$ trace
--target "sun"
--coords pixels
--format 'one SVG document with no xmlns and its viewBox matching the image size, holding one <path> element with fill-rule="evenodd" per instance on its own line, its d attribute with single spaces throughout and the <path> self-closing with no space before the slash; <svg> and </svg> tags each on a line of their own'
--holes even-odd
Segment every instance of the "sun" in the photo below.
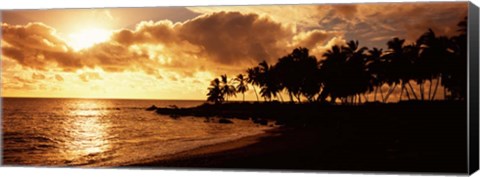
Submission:
<svg viewBox="0 0 480 177">
<path fill-rule="evenodd" d="M 80 31 L 69 34 L 67 37 L 68 44 L 75 50 L 77 51 L 91 47 L 96 44 L 105 41 L 109 39 L 111 34 L 111 31 L 105 29 L 97 28 L 87 28 L 89 29 L 84 29 Z"/>
</svg>

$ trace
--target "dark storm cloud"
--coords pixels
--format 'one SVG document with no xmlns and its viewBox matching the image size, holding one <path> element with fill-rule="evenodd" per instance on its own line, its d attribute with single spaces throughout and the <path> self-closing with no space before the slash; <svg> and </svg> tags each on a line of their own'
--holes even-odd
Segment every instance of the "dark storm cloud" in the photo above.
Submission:
<svg viewBox="0 0 480 177">
<path fill-rule="evenodd" d="M 339 29 L 335 27 L 343 28 L 345 32 L 345 38 L 358 40 L 365 45 L 370 46 L 385 47 L 387 40 L 396 37 L 404 38 L 409 42 L 413 42 L 431 27 L 437 34 L 451 36 L 456 34 L 456 24 L 467 15 L 467 3 L 461 2 L 453 3 L 393 3 L 371 4 L 361 4 L 345 6 L 343 5 L 331 5 L 332 9 L 330 14 L 331 18 L 325 18 L 329 20 L 320 21 L 320 26 L 325 26 L 331 29 Z"/>
</svg>

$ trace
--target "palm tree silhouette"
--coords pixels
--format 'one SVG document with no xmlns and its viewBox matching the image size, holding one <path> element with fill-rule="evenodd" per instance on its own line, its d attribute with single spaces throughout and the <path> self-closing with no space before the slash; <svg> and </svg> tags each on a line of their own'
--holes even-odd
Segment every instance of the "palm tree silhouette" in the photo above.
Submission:
<svg viewBox="0 0 480 177">
<path fill-rule="evenodd" d="M 348 93 L 351 97 L 353 103 L 358 99 L 358 103 L 361 103 L 361 94 L 373 90 L 373 86 L 370 83 L 372 79 L 372 75 L 368 72 L 368 68 L 365 66 L 368 60 L 365 51 L 369 50 L 365 47 L 359 47 L 359 41 L 351 41 L 347 42 L 347 46 L 343 47 L 343 49 L 346 54 L 347 59 L 345 64 L 348 68 L 347 72 L 348 74 L 347 78 L 348 82 L 347 84 L 350 85 L 350 93 Z"/>
<path fill-rule="evenodd" d="M 407 88 L 405 87 L 407 86 L 410 88 L 412 96 L 417 100 L 418 98 L 413 87 L 410 83 L 411 80 L 415 80 L 419 83 L 419 75 L 421 75 L 423 71 L 418 65 L 419 55 L 420 48 L 418 44 L 410 44 L 412 45 L 407 45 L 403 47 L 403 53 L 404 51 L 403 57 L 404 57 L 402 61 L 404 61 L 400 67 L 404 69 L 401 74 L 401 94 L 399 100 L 401 100 L 403 92 L 405 92 L 408 100 L 412 99 L 411 98 Z"/>
<path fill-rule="evenodd" d="M 380 87 L 381 97 L 383 98 L 383 90 L 382 92 L 381 87 L 384 83 L 385 79 L 385 68 L 384 66 L 385 62 L 383 56 L 383 49 L 373 48 L 372 49 L 368 51 L 367 60 L 367 64 L 366 62 L 368 72 L 372 75 L 371 84 L 374 88 L 375 86 L 374 93 L 374 102 L 377 101 L 377 94 Z"/>
<path fill-rule="evenodd" d="M 245 79 L 243 74 L 239 74 L 235 79 L 238 83 L 236 87 L 236 91 L 242 93 L 243 95 L 243 101 L 245 101 L 245 92 L 248 90 L 247 79 Z"/>
<path fill-rule="evenodd" d="M 320 62 L 320 73 L 323 78 L 323 87 L 322 91 L 318 97 L 318 101 L 324 102 L 328 96 L 330 96 L 330 100 L 333 104 L 338 97 L 342 97 L 346 94 L 343 93 L 344 88 L 342 82 L 344 77 L 342 71 L 343 70 L 342 66 L 346 59 L 346 54 L 342 51 L 342 47 L 335 45 L 325 53 L 322 55 L 325 59 Z"/>
<path fill-rule="evenodd" d="M 467 79 L 465 69 L 467 66 L 467 30 L 467 16 L 462 21 L 457 24 L 459 34 L 451 38 L 452 43 L 453 57 L 446 61 L 445 65 L 447 66 L 442 75 L 442 84 L 444 87 L 445 99 L 455 99 L 462 100 L 466 99 L 467 93 Z M 448 97 L 446 96 L 447 90 L 450 94 Z"/>
<path fill-rule="evenodd" d="M 247 71 L 247 80 L 246 78 L 247 83 L 251 84 L 257 99 L 257 103 L 259 100 L 259 99 L 255 86 L 260 86 L 260 68 L 258 67 L 254 67 L 252 68 L 248 68 Z"/>
<path fill-rule="evenodd" d="M 313 56 L 309 55 L 309 49 L 300 47 L 295 49 L 289 54 L 278 59 L 278 62 L 274 66 L 280 80 L 280 85 L 281 89 L 286 88 L 290 98 L 290 102 L 294 102 L 293 97 L 295 97 L 300 104 L 301 101 L 302 94 L 310 102 L 314 101 L 314 97 L 320 90 L 320 86 L 321 84 L 319 78 L 318 64 L 317 59 Z"/>
<path fill-rule="evenodd" d="M 335 102 L 336 98 L 340 98 L 343 103 L 355 104 L 355 102 L 361 103 L 361 94 L 373 90 L 371 83 L 373 77 L 369 72 L 367 65 L 368 60 L 365 51 L 368 49 L 364 47 L 359 47 L 358 41 L 349 41 L 346 46 L 341 46 L 335 45 L 322 56 L 326 59 L 320 62 L 320 73 L 322 77 L 323 88 L 318 99 L 323 102 L 329 94 L 332 102 Z"/>
<path fill-rule="evenodd" d="M 271 66 L 270 66 L 265 60 L 260 63 L 259 64 L 259 68 L 260 73 L 259 76 L 259 81 L 261 88 L 260 93 L 262 97 L 264 97 L 265 101 L 272 101 L 273 96 L 274 97 L 278 97 L 278 92 L 280 92 L 282 88 L 280 82 L 279 83 L 280 78 L 277 76 L 278 70 Z"/>
<path fill-rule="evenodd" d="M 424 78 L 429 80 L 430 86 L 429 84 L 428 100 L 432 100 L 435 98 L 436 92 L 441 81 L 442 76 L 443 72 L 451 66 L 445 65 L 451 57 L 452 59 L 454 54 L 453 52 L 452 41 L 448 37 L 442 36 L 436 36 L 433 30 L 429 29 L 428 31 L 421 36 L 417 41 L 421 46 L 419 65 L 424 66 L 421 69 L 425 70 Z M 433 92 L 432 93 L 433 80 L 436 79 L 436 84 Z"/>
<path fill-rule="evenodd" d="M 281 86 L 286 89 L 289 95 L 290 101 L 290 102 L 294 102 L 293 96 L 294 98 L 294 95 L 297 99 L 300 92 L 300 86 L 298 80 L 299 77 L 297 71 L 296 73 L 297 67 L 295 67 L 295 62 L 293 56 L 289 54 L 278 59 L 278 61 L 275 66 L 278 72 L 278 77 L 282 78 L 281 79 Z"/>
<path fill-rule="evenodd" d="M 404 72 L 408 72 L 407 68 L 409 61 L 405 58 L 403 45 L 405 41 L 404 39 L 394 38 L 387 42 L 388 49 L 383 57 L 385 59 L 385 63 L 384 67 L 386 72 L 385 73 L 385 83 L 390 87 L 382 101 L 387 102 L 389 97 L 393 92 L 399 83 L 401 83 Z"/>
<path fill-rule="evenodd" d="M 215 104 L 219 104 L 223 102 L 224 100 L 223 94 L 220 85 L 220 80 L 217 78 L 215 78 L 215 79 L 211 81 L 210 86 L 208 89 L 209 91 L 207 94 L 207 101 L 214 102 Z"/>
<path fill-rule="evenodd" d="M 228 97 L 231 96 L 236 96 L 236 91 L 234 86 L 230 84 L 229 80 L 228 79 L 226 74 L 222 75 L 221 76 L 221 89 L 222 93 L 225 97 L 226 101 L 228 101 Z"/>
</svg>

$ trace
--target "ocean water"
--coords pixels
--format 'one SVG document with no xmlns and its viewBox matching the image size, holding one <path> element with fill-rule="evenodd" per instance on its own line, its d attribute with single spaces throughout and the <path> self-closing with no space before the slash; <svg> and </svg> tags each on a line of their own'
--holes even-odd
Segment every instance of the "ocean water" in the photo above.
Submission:
<svg viewBox="0 0 480 177">
<path fill-rule="evenodd" d="M 198 117 L 190 117 L 172 118 L 168 116 L 159 115 L 151 111 L 144 110 L 151 105 L 162 106 L 176 105 L 182 107 L 196 106 L 204 102 L 200 101 L 171 101 L 137 100 L 91 99 L 16 98 L 2 98 L 2 141 L 3 146 L 2 159 L 3 165 L 53 166 L 82 166 L 107 167 L 134 164 L 148 161 L 199 147 L 233 140 L 243 137 L 264 133 L 269 127 L 257 125 L 247 120 L 233 120 L 234 124 L 220 124 L 214 120 Z"/>
</svg>

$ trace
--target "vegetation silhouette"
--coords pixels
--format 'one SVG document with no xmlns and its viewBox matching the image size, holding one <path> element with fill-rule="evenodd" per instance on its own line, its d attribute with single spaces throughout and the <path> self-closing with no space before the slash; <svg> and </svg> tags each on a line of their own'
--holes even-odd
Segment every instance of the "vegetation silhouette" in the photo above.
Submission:
<svg viewBox="0 0 480 177">
<path fill-rule="evenodd" d="M 238 83 L 236 87 L 236 91 L 240 93 L 242 93 L 243 97 L 243 101 L 245 101 L 245 92 L 248 91 L 248 86 L 247 81 L 244 76 L 243 74 L 239 74 L 234 80 Z"/>
<path fill-rule="evenodd" d="M 335 45 L 325 52 L 320 60 L 309 54 L 309 49 L 302 47 L 295 48 L 291 53 L 279 58 L 275 64 L 269 64 L 265 59 L 256 66 L 247 69 L 245 74 L 238 74 L 234 80 L 228 80 L 226 73 L 221 76 L 221 82 L 217 84 L 218 79 L 214 79 L 209 89 L 207 101 L 218 104 L 241 92 L 245 102 L 245 93 L 251 85 L 258 101 L 260 95 L 266 102 L 277 101 L 284 101 L 281 94 L 285 92 L 289 95 L 289 103 L 313 102 L 350 105 L 362 104 L 370 101 L 366 94 L 373 94 L 373 101 L 389 102 L 392 95 L 400 87 L 398 102 L 405 96 L 408 100 L 432 101 L 441 97 L 437 95 L 439 87 L 443 86 L 443 100 L 465 100 L 466 92 L 467 36 L 466 18 L 458 23 L 458 35 L 451 37 L 436 35 L 433 30 L 429 29 L 414 42 L 410 44 L 405 44 L 405 39 L 394 37 L 386 43 L 387 50 L 376 48 L 369 49 L 359 45 L 359 41 L 352 40 L 343 45 Z M 417 84 L 417 90 L 412 84 Z M 236 87 L 231 83 L 237 83 Z M 258 93 L 256 87 L 260 88 Z"/>
</svg>

